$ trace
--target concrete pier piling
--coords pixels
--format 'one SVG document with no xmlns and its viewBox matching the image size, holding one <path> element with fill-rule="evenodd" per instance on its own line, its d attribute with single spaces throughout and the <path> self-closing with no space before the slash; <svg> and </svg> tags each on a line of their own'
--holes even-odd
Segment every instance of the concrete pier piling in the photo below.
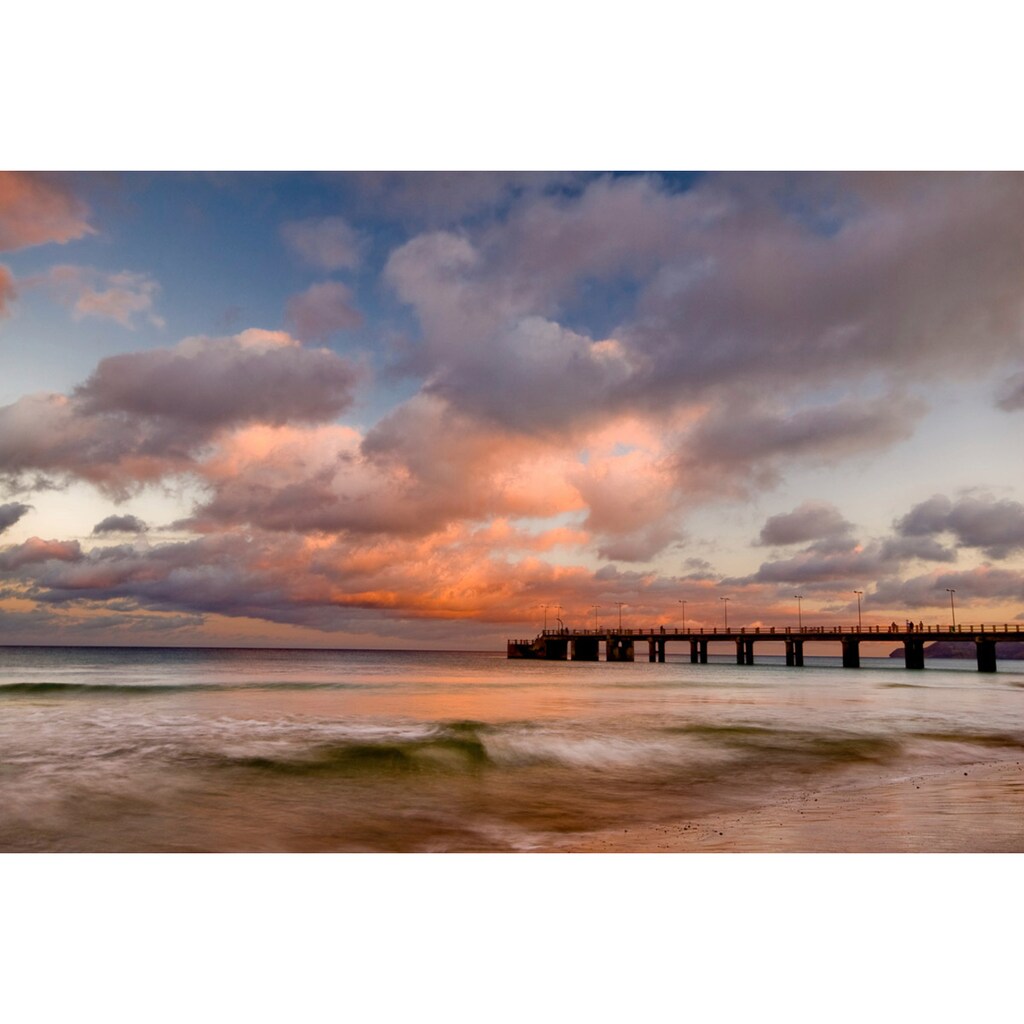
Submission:
<svg viewBox="0 0 1024 1024">
<path fill-rule="evenodd" d="M 606 645 L 607 655 L 605 660 L 616 662 L 634 662 L 634 640 L 630 637 L 612 637 L 607 640 Z"/>
<path fill-rule="evenodd" d="M 979 672 L 996 672 L 996 653 L 994 640 L 981 638 L 976 641 L 977 651 L 977 664 Z"/>
<path fill-rule="evenodd" d="M 586 636 L 584 637 L 576 637 L 571 640 L 571 657 L 573 661 L 599 661 L 599 639 L 595 636 Z"/>
<path fill-rule="evenodd" d="M 852 638 L 844 638 L 842 641 L 842 663 L 844 668 L 860 668 L 859 640 Z"/>
</svg>

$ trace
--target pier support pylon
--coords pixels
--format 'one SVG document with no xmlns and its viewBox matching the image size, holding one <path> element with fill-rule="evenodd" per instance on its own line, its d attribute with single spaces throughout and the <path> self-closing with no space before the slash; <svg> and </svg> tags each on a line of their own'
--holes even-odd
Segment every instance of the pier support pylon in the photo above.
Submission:
<svg viewBox="0 0 1024 1024">
<path fill-rule="evenodd" d="M 599 641 L 597 636 L 589 636 L 587 637 L 577 637 L 572 639 L 570 647 L 571 651 L 571 659 L 574 661 L 599 661 Z"/>
<path fill-rule="evenodd" d="M 844 638 L 842 641 L 842 661 L 843 667 L 856 668 L 860 668 L 859 645 L 859 641 L 851 638 L 849 639 Z"/>
<path fill-rule="evenodd" d="M 977 656 L 977 664 L 979 672 L 997 672 L 995 641 L 989 640 L 976 640 Z"/>
<path fill-rule="evenodd" d="M 924 663 L 924 639 L 915 637 L 909 637 L 904 640 L 905 654 L 905 667 L 908 669 L 923 670 L 925 666 Z"/>
<path fill-rule="evenodd" d="M 634 662 L 634 641 L 630 639 L 612 637 L 606 643 L 606 649 L 607 653 L 606 660 L 610 662 Z"/>
<path fill-rule="evenodd" d="M 804 663 L 803 658 L 803 641 L 791 639 L 785 641 L 785 662 L 787 666 L 794 667 L 802 667 Z"/>
<path fill-rule="evenodd" d="M 736 663 L 739 665 L 754 665 L 753 646 L 753 640 L 748 638 L 736 639 Z"/>
</svg>

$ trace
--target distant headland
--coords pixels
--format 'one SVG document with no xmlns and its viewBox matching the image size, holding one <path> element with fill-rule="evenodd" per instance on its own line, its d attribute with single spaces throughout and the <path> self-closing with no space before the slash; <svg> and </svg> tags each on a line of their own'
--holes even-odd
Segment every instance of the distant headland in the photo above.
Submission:
<svg viewBox="0 0 1024 1024">
<path fill-rule="evenodd" d="M 946 641 L 937 641 L 923 648 L 924 658 L 953 659 L 960 659 L 967 660 L 976 658 L 976 646 L 974 642 Z M 996 645 L 997 657 L 1001 660 L 1024 660 L 1024 642 L 1014 641 L 1012 642 L 1001 642 Z M 904 650 L 902 646 L 890 651 L 889 658 L 904 657 Z"/>
</svg>

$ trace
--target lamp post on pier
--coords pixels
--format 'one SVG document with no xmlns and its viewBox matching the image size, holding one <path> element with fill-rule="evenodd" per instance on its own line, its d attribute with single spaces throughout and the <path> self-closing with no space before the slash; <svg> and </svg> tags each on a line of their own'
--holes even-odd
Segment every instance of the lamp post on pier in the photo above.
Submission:
<svg viewBox="0 0 1024 1024">
<path fill-rule="evenodd" d="M 686 630 L 686 614 L 685 610 L 687 601 L 681 599 L 677 599 L 677 603 L 680 603 L 682 607 L 682 631 L 685 632 Z"/>
<path fill-rule="evenodd" d="M 728 597 L 720 597 L 720 601 L 724 602 L 723 606 L 724 612 L 724 617 L 725 629 L 728 633 L 728 603 L 731 599 Z"/>
<path fill-rule="evenodd" d="M 951 614 L 953 630 L 956 631 L 956 625 L 954 601 L 955 588 L 945 588 L 950 596 Z"/>
<path fill-rule="evenodd" d="M 802 604 L 803 595 L 793 595 L 797 601 L 798 605 L 798 628 L 802 631 Z"/>
<path fill-rule="evenodd" d="M 622 608 L 625 602 L 614 602 L 618 606 L 619 626 L 619 632 L 623 631 L 622 630 Z"/>
<path fill-rule="evenodd" d="M 598 619 L 597 612 L 601 606 L 595 604 L 591 606 L 591 610 L 593 611 L 594 615 L 594 623 L 595 633 L 598 629 Z"/>
<path fill-rule="evenodd" d="M 861 620 L 861 598 L 864 592 L 857 590 L 853 591 L 857 595 L 858 611 L 858 631 L 861 631 L 862 627 Z"/>
</svg>

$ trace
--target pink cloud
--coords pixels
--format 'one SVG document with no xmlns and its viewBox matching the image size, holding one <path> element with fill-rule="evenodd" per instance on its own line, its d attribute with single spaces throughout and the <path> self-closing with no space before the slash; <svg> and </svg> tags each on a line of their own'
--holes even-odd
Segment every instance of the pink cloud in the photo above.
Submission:
<svg viewBox="0 0 1024 1024">
<path fill-rule="evenodd" d="M 153 312 L 154 301 L 160 290 L 158 283 L 146 274 L 125 271 L 110 273 L 84 266 L 58 265 L 41 278 L 30 279 L 32 284 L 46 282 L 61 302 L 71 308 L 74 319 L 79 320 L 86 317 L 110 319 L 129 329 L 135 328 L 135 318 L 144 316 L 153 326 L 162 327 L 165 322 Z"/>
<path fill-rule="evenodd" d="M 0 251 L 8 251 L 53 242 L 64 243 L 94 232 L 87 222 L 87 208 L 54 176 L 24 172 L 0 172 Z"/>
<path fill-rule="evenodd" d="M 31 537 L 22 544 L 11 546 L 0 551 L 0 570 L 13 571 L 28 565 L 52 561 L 69 562 L 76 562 L 82 559 L 83 555 L 79 542 L 73 541 L 44 540 L 38 537 Z"/>
</svg>

